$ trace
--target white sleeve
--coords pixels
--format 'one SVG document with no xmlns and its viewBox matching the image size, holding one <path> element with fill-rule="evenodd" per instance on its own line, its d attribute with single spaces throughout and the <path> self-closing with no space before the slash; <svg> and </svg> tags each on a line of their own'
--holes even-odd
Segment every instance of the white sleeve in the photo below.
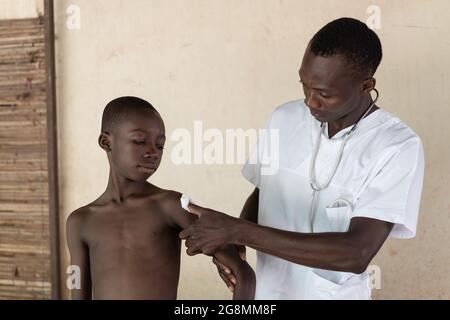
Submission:
<svg viewBox="0 0 450 320">
<path fill-rule="evenodd" d="M 362 188 L 356 201 L 352 216 L 355 217 L 367 217 L 390 222 L 395 224 L 390 234 L 390 237 L 399 238 L 411 238 L 415 237 L 418 218 L 424 174 L 424 155 L 422 143 L 419 138 L 412 139 L 403 145 L 401 149 L 387 159 L 383 164 L 381 170 Z"/>
<path fill-rule="evenodd" d="M 269 150 L 271 150 L 271 136 L 272 122 L 273 112 L 267 121 L 265 129 L 259 134 L 257 143 L 252 149 L 248 158 L 241 171 L 242 175 L 257 188 L 260 188 L 261 175 L 264 174 L 265 170 L 269 169 L 272 164 L 270 158 L 270 154 L 268 155 Z"/>
</svg>

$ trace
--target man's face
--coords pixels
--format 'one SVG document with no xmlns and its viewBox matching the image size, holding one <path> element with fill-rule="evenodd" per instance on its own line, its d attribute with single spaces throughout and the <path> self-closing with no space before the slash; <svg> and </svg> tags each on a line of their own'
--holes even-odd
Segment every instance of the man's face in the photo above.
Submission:
<svg viewBox="0 0 450 320">
<path fill-rule="evenodd" d="M 123 176 L 131 180 L 143 182 L 147 180 L 158 168 L 162 157 L 165 140 L 165 128 L 162 120 L 156 113 L 150 112 L 131 114 L 127 119 L 120 122 L 116 125 L 111 136 L 111 166 L 114 166 L 114 170 Z"/>
<path fill-rule="evenodd" d="M 305 103 L 309 108 L 312 115 L 320 122 L 332 122 L 342 118 L 359 107 L 362 96 L 362 89 L 363 81 L 362 77 L 356 76 L 354 71 L 349 66 L 344 57 L 337 55 L 326 57 L 316 56 L 307 48 L 299 71 L 300 81 L 302 84 L 305 97 Z"/>
</svg>

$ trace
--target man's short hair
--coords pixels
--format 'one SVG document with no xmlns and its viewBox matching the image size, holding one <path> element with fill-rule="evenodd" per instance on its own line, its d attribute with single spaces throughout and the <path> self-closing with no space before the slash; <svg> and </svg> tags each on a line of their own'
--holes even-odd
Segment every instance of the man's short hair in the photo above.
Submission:
<svg viewBox="0 0 450 320">
<path fill-rule="evenodd" d="M 102 124 L 101 131 L 104 132 L 111 133 L 116 125 L 120 122 L 127 119 L 129 115 L 139 112 L 151 112 L 159 115 L 158 111 L 148 102 L 140 98 L 132 96 L 124 96 L 112 100 L 105 106 L 102 117 Z"/>
<path fill-rule="evenodd" d="M 360 21 L 352 18 L 340 18 L 327 24 L 316 33 L 311 40 L 309 45 L 312 52 L 316 55 L 325 57 L 336 55 L 342 55 L 354 70 L 364 76 L 373 76 L 382 59 L 382 48 L 380 40 L 376 33 L 367 27 L 367 25 Z"/>
</svg>

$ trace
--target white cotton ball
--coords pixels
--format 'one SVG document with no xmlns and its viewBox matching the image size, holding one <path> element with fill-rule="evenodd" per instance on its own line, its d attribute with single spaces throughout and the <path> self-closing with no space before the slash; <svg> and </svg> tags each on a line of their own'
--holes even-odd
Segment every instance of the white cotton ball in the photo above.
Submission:
<svg viewBox="0 0 450 320">
<path fill-rule="evenodd" d="M 181 206 L 183 209 L 189 212 L 191 211 L 189 209 L 188 206 L 191 201 L 190 197 L 188 195 L 182 194 L 181 199 L 180 197 Z"/>
</svg>

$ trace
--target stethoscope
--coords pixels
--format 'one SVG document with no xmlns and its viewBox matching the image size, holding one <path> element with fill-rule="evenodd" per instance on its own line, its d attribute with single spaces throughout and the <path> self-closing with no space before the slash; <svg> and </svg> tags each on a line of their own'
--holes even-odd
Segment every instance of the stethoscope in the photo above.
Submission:
<svg viewBox="0 0 450 320">
<path fill-rule="evenodd" d="M 356 129 L 361 120 L 365 118 L 372 108 L 373 108 L 379 97 L 379 93 L 377 89 L 373 88 L 376 94 L 375 98 L 367 110 L 364 114 L 352 128 L 342 137 L 343 141 L 340 147 L 337 159 L 334 165 L 332 172 L 323 184 L 319 185 L 316 180 L 315 173 L 315 164 L 317 156 L 320 146 L 321 137 L 324 132 L 325 127 L 323 121 L 320 126 L 321 130 L 317 136 L 313 149 L 313 153 L 310 166 L 309 175 L 310 185 L 313 191 L 312 193 L 310 206 L 308 215 L 310 224 L 311 232 L 313 232 L 314 212 L 314 205 L 317 192 L 321 191 L 327 188 L 335 175 L 342 158 L 344 148 L 350 136 Z M 347 200 L 340 198 L 334 201 L 332 205 L 341 202 L 345 203 L 351 210 L 353 209 L 351 203 Z"/>
</svg>

